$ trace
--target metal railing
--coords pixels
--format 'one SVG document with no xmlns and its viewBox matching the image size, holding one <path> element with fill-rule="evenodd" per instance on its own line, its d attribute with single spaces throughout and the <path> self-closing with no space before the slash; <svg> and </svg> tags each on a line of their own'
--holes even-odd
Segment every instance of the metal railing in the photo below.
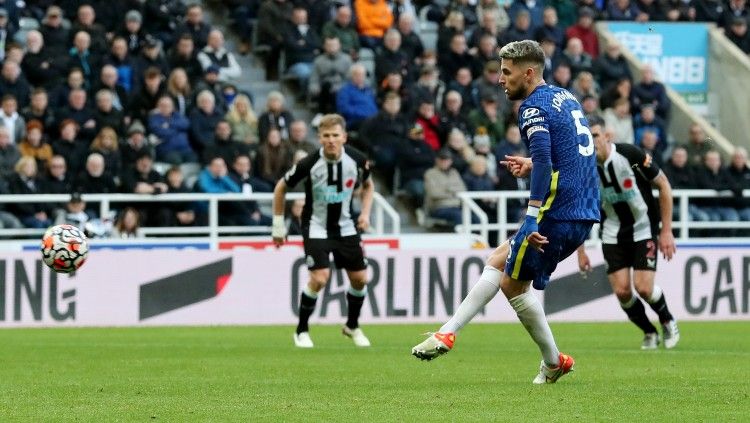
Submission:
<svg viewBox="0 0 750 423">
<path fill-rule="evenodd" d="M 267 234 L 272 229 L 268 226 L 219 226 L 219 202 L 232 201 L 253 201 L 270 204 L 273 199 L 273 193 L 234 194 L 182 193 L 153 195 L 141 194 L 83 194 L 82 199 L 89 203 L 99 203 L 99 216 L 108 216 L 113 204 L 133 205 L 131 203 L 178 202 L 208 202 L 208 226 L 172 227 L 142 227 L 139 232 L 145 236 L 155 235 L 164 236 L 205 235 L 209 237 L 209 241 L 212 249 L 216 248 L 220 236 L 224 234 Z M 371 213 L 371 233 L 377 235 L 400 235 L 401 225 L 399 214 L 383 196 L 376 192 L 373 198 L 373 207 Z M 0 203 L 67 203 L 71 196 L 67 194 L 14 194 L 12 195 L 0 195 Z M 0 229 L 0 237 L 27 236 L 43 235 L 45 229 L 28 229 Z M 286 193 L 286 200 L 290 201 L 304 198 L 304 193 Z"/>
<path fill-rule="evenodd" d="M 475 191 L 473 192 L 464 192 L 457 194 L 462 202 L 463 224 L 457 227 L 458 231 L 468 234 L 479 233 L 484 239 L 488 239 L 489 231 L 497 231 L 501 234 L 505 234 L 520 227 L 520 222 L 507 222 L 508 200 L 528 200 L 529 191 Z M 700 190 L 689 190 L 672 190 L 673 197 L 676 201 L 675 208 L 678 212 L 678 218 L 673 221 L 673 229 L 677 229 L 677 238 L 684 241 L 690 239 L 690 229 L 750 229 L 750 221 L 690 221 L 689 204 L 690 199 L 707 198 L 731 198 L 735 195 L 730 191 Z M 489 223 L 489 215 L 477 204 L 476 200 L 497 201 L 497 212 L 496 223 Z M 480 223 L 476 224 L 471 223 L 470 217 L 472 213 L 478 217 Z M 750 197 L 750 190 L 743 190 L 743 197 Z M 592 230 L 592 238 L 598 237 L 598 230 Z M 658 191 L 654 190 L 654 196 L 658 197 Z"/>
</svg>

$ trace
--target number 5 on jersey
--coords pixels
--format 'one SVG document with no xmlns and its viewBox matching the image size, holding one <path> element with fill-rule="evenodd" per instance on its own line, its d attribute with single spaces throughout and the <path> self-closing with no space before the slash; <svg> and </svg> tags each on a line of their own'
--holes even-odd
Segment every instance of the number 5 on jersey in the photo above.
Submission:
<svg viewBox="0 0 750 423">
<path fill-rule="evenodd" d="M 574 119 L 577 131 L 577 135 L 585 135 L 588 139 L 588 144 L 584 146 L 580 144 L 578 146 L 579 153 L 584 156 L 591 156 L 594 152 L 594 146 L 592 134 L 587 126 L 583 125 L 582 120 L 584 116 L 581 110 L 572 110 L 571 114 Z"/>
</svg>

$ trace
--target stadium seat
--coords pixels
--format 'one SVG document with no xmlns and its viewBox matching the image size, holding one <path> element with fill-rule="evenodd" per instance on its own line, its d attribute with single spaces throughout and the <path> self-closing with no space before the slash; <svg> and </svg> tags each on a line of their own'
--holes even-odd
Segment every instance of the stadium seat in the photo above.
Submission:
<svg viewBox="0 0 750 423">
<path fill-rule="evenodd" d="M 201 165 L 197 163 L 184 163 L 179 166 L 186 181 L 190 177 L 197 176 L 201 170 Z"/>
<path fill-rule="evenodd" d="M 172 165 L 169 163 L 163 162 L 159 162 L 155 161 L 152 166 L 154 170 L 158 172 L 160 175 L 164 176 L 169 169 Z"/>
<path fill-rule="evenodd" d="M 359 62 L 364 65 L 369 79 L 374 80 L 375 72 L 375 55 L 374 51 L 368 48 L 361 48 L 359 51 Z"/>
<path fill-rule="evenodd" d="M 439 26 L 438 24 L 427 19 L 427 12 L 429 11 L 429 7 L 423 7 L 419 12 L 419 30 L 418 34 L 424 46 L 425 50 L 436 50 L 438 35 L 438 30 Z"/>
</svg>

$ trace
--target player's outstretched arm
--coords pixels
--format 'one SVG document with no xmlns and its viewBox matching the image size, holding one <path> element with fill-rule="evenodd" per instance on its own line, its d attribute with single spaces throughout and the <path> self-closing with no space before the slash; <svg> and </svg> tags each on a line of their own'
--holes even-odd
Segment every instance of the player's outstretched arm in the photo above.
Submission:
<svg viewBox="0 0 750 423">
<path fill-rule="evenodd" d="M 522 157 L 518 156 L 510 156 L 506 155 L 505 158 L 506 160 L 500 162 L 501 165 L 504 165 L 513 176 L 518 178 L 527 177 L 531 172 L 533 166 L 531 158 Z"/>
<path fill-rule="evenodd" d="M 273 241 L 277 248 L 281 246 L 285 242 L 286 234 L 286 230 L 284 218 L 285 198 L 287 187 L 286 183 L 284 179 L 280 179 L 276 185 L 274 191 L 272 208 L 273 212 L 272 233 Z"/>
<path fill-rule="evenodd" d="M 361 192 L 361 196 L 362 208 L 357 223 L 358 229 L 364 232 L 368 230 L 370 225 L 370 216 L 373 199 L 374 189 L 374 183 L 370 177 L 363 182 Z"/>
<path fill-rule="evenodd" d="M 661 217 L 661 229 L 659 237 L 659 248 L 666 260 L 670 261 L 676 251 L 676 247 L 672 229 L 673 198 L 671 186 L 665 174 L 660 170 L 658 176 L 652 180 L 652 184 L 659 190 L 659 202 Z"/>
</svg>

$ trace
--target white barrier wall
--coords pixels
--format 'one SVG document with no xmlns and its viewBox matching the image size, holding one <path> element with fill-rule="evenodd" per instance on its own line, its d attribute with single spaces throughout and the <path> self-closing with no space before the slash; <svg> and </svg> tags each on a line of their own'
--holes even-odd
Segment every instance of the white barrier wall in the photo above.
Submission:
<svg viewBox="0 0 750 423">
<path fill-rule="evenodd" d="M 261 251 L 238 249 L 223 251 L 183 251 L 167 250 L 137 251 L 94 251 L 81 271 L 74 277 L 54 274 L 41 264 L 38 253 L 29 252 L 7 253 L 0 258 L 0 327 L 264 324 L 295 324 L 299 291 L 307 279 L 304 258 L 299 250 Z M 486 251 L 472 250 L 382 250 L 369 250 L 371 291 L 363 309 L 363 323 L 440 322 L 450 315 L 481 272 Z M 677 318 L 683 320 L 749 319 L 748 304 L 750 292 L 750 249 L 715 246 L 711 248 L 682 247 L 672 263 L 660 262 L 657 277 Z M 590 253 L 595 270 L 587 279 L 580 278 L 574 256 L 561 263 L 546 291 L 538 293 L 552 321 L 622 321 L 625 317 L 608 285 L 600 252 L 593 248 Z M 340 272 L 333 272 L 331 281 L 318 301 L 313 323 L 341 323 L 345 321 L 345 276 Z M 477 320 L 488 322 L 516 321 L 515 315 L 503 299 L 497 298 Z"/>
</svg>

